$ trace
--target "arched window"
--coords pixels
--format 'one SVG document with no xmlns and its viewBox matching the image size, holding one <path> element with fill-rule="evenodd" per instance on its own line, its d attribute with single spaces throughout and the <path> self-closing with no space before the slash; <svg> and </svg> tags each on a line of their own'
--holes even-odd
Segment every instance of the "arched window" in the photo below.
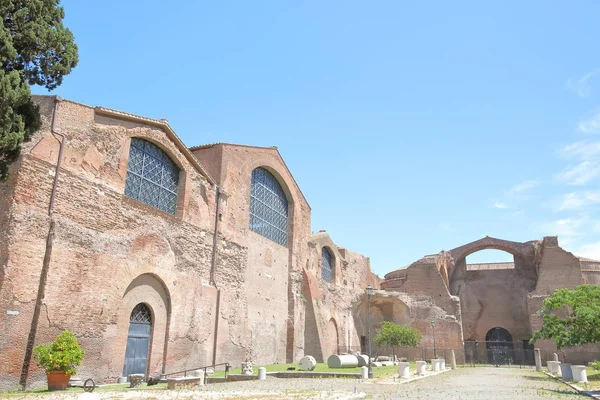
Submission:
<svg viewBox="0 0 600 400">
<path fill-rule="evenodd" d="M 288 202 L 285 194 L 281 186 L 274 176 L 264 168 L 257 168 L 252 171 L 251 186 L 250 213 L 250 229 L 255 232 L 271 240 L 284 246 L 288 245 Z"/>
<path fill-rule="evenodd" d="M 137 138 L 132 138 L 131 142 L 125 189 L 125 194 L 134 199 L 172 214 L 175 214 L 177 202 L 177 192 L 179 176 L 179 169 L 166 153 L 155 145 L 145 140 Z"/>
<path fill-rule="evenodd" d="M 323 247 L 322 250 L 322 278 L 327 282 L 332 282 L 333 278 L 333 269 L 334 265 L 333 261 L 333 257 L 327 248 Z"/>
</svg>

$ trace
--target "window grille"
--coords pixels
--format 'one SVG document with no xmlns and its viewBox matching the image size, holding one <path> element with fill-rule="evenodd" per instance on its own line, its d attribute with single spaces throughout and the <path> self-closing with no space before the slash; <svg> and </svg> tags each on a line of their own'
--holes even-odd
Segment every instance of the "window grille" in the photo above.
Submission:
<svg viewBox="0 0 600 400">
<path fill-rule="evenodd" d="M 250 229 L 255 232 L 271 240 L 284 246 L 288 245 L 288 202 L 285 194 L 282 188 L 274 176 L 264 168 L 256 168 L 252 173 L 250 208 Z"/>
<path fill-rule="evenodd" d="M 333 268 L 334 264 L 333 262 L 333 258 L 331 254 L 327 248 L 322 248 L 322 277 L 324 281 L 329 282 L 333 282 Z"/>
<path fill-rule="evenodd" d="M 139 303 L 141 304 L 136 305 L 133 310 L 130 317 L 130 322 L 143 323 L 151 324 L 152 322 L 151 312 L 148 306 L 143 303 Z"/>
<path fill-rule="evenodd" d="M 126 195 L 139 201 L 162 210 L 171 214 L 175 214 L 177 202 L 177 193 L 179 174 L 179 169 L 166 153 L 155 145 L 145 140 L 137 138 L 132 138 L 131 143 L 125 190 Z"/>
</svg>

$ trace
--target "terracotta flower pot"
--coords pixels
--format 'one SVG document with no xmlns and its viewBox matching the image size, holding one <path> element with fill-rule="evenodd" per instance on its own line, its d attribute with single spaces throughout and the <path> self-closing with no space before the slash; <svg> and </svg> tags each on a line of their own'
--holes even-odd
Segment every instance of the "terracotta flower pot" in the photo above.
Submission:
<svg viewBox="0 0 600 400">
<path fill-rule="evenodd" d="M 46 372 L 47 376 L 48 389 L 49 391 L 60 390 L 65 390 L 68 385 L 70 377 L 65 371 L 59 370 L 55 370 Z"/>
</svg>

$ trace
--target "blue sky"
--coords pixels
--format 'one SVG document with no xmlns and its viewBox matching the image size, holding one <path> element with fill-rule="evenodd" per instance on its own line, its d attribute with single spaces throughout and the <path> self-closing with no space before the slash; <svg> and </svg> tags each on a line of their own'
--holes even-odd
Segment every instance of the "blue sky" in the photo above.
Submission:
<svg viewBox="0 0 600 400">
<path fill-rule="evenodd" d="M 576 254 L 600 259 L 600 54 L 598 50 L 600 2 L 591 0 L 574 2 L 554 1 L 503 2 L 389 1 L 285 1 L 177 2 L 177 8 L 158 0 L 103 1 L 97 2 L 63 0 L 67 26 L 73 31 L 80 50 L 80 64 L 54 93 L 76 101 L 114 108 L 156 118 L 166 118 L 188 146 L 220 141 L 278 147 L 312 207 L 312 231 L 326 229 L 337 244 L 370 256 L 374 271 L 382 275 L 428 254 L 455 247 L 487 235 L 518 241 L 540 239 L 546 235 L 558 235 L 562 246 Z M 503 261 L 505 256 L 482 252 L 468 261 Z"/>
</svg>

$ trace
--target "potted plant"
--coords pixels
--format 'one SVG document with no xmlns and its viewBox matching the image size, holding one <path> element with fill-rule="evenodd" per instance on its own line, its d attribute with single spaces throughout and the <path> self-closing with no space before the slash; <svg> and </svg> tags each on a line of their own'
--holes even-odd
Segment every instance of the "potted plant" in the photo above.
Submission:
<svg viewBox="0 0 600 400">
<path fill-rule="evenodd" d="M 35 360 L 37 361 L 40 367 L 45 369 L 47 377 L 49 390 L 66 390 L 70 377 L 76 373 L 75 367 L 80 365 L 84 355 L 84 351 L 73 333 L 68 331 L 64 331 L 58 335 L 54 342 L 47 344 L 42 344 L 35 346 L 33 351 Z"/>
</svg>

